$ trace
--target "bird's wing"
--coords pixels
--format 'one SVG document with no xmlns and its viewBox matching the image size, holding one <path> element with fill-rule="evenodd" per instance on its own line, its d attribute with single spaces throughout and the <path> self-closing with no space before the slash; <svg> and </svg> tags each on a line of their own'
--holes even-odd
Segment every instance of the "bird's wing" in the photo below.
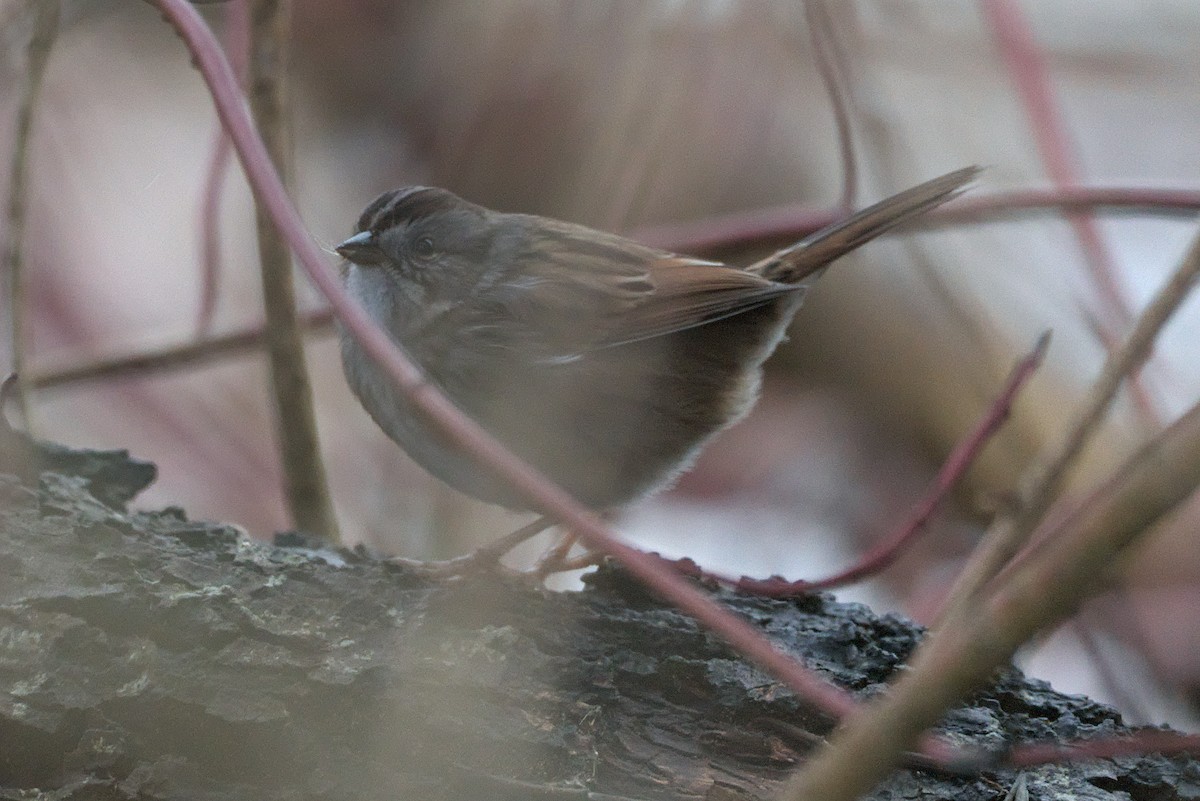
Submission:
<svg viewBox="0 0 1200 801">
<path fill-rule="evenodd" d="M 569 361 L 595 350 L 664 336 L 752 309 L 798 289 L 722 264 L 669 254 L 618 237 L 563 223 L 548 226 L 542 220 L 536 234 L 530 237 L 524 253 L 512 260 L 513 269 L 486 288 L 485 317 L 504 330 L 510 349 L 523 351 L 540 362 Z"/>
<path fill-rule="evenodd" d="M 671 256 L 655 260 L 645 274 L 655 287 L 604 330 L 602 339 L 596 345 L 603 347 L 618 345 L 671 334 L 738 314 L 763 305 L 783 295 L 798 291 L 797 287 L 770 281 L 757 275 L 724 265 L 685 257 Z"/>
</svg>

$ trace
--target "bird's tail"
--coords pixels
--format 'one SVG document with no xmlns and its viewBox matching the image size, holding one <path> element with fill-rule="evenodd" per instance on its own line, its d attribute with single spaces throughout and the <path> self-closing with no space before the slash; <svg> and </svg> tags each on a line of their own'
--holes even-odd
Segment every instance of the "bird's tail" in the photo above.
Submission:
<svg viewBox="0 0 1200 801">
<path fill-rule="evenodd" d="M 894 195 L 827 227 L 746 269 L 778 283 L 799 284 L 831 262 L 897 226 L 954 198 L 977 176 L 981 168 L 974 166 L 954 171 Z"/>
</svg>

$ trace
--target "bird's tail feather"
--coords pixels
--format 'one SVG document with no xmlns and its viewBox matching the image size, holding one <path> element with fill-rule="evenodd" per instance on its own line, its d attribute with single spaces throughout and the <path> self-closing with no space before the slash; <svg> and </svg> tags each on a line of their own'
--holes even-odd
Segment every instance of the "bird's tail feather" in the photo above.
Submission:
<svg viewBox="0 0 1200 801">
<path fill-rule="evenodd" d="M 751 266 L 748 270 L 776 282 L 794 284 L 803 282 L 831 262 L 897 226 L 954 198 L 977 176 L 981 168 L 973 166 L 954 171 L 894 195 L 827 227 Z"/>
</svg>

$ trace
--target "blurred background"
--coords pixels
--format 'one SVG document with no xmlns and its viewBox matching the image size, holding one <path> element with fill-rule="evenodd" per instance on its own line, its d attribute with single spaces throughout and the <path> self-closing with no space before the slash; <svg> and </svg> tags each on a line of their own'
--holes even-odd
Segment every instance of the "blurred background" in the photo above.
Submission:
<svg viewBox="0 0 1200 801">
<path fill-rule="evenodd" d="M 1200 7 L 1189 0 L 1000 2 L 877 0 L 828 3 L 829 24 L 818 31 L 795 0 L 442 0 L 297 0 L 293 5 L 294 194 L 315 240 L 328 248 L 349 234 L 360 210 L 381 191 L 405 184 L 437 184 L 491 208 L 550 215 L 624 233 L 682 252 L 696 252 L 694 221 L 782 206 L 830 211 L 839 201 L 844 171 L 830 95 L 816 68 L 815 39 L 838 53 L 860 179 L 856 206 L 968 163 L 988 167 L 973 194 L 1047 184 L 1057 168 L 1046 134 L 1060 120 L 1067 162 L 1085 185 L 1200 188 Z M 926 620 L 1023 465 L 1062 431 L 1113 339 L 1173 269 L 1196 228 L 1193 220 L 1138 214 L 1098 218 L 1099 243 L 1116 269 L 1109 287 L 1090 270 L 1076 229 L 1053 212 L 888 238 L 845 260 L 822 279 L 772 363 L 763 399 L 750 418 L 721 436 L 676 488 L 626 511 L 614 525 L 641 545 L 727 573 L 816 578 L 849 562 L 902 521 L 950 449 L 988 407 L 1012 366 L 1047 328 L 1055 333 L 1048 363 L 1024 394 L 1012 419 L 922 541 L 884 576 L 839 594 Z M 146 3 L 66 2 L 33 123 L 27 229 L 29 360 L 34 376 L 109 356 L 150 351 L 194 340 L 202 308 L 201 207 L 219 130 L 207 94 L 180 41 Z M 258 538 L 287 528 L 264 359 L 248 351 L 198 367 L 60 386 L 33 394 L 32 427 L 39 436 L 72 445 L 125 448 L 160 465 L 160 479 L 140 502 L 240 524 Z M 1024 657 L 1030 672 L 1115 703 L 1134 720 L 1194 726 L 1200 699 L 1200 601 L 1196 503 L 1141 550 L 1122 584 Z M 428 477 L 376 428 L 343 384 L 335 337 L 327 326 L 308 339 L 320 434 L 343 536 L 384 553 L 436 558 L 462 553 L 528 520 L 466 499 Z M 1200 396 L 1200 301 L 1192 299 L 1163 337 L 1135 396 L 1127 394 L 1072 480 L 1077 493 L 1107 475 L 1123 455 Z M 262 318 L 251 198 L 234 163 L 219 197 L 220 267 L 211 333 L 255 326 Z M 0 141 L 10 144 L 30 25 L 28 3 L 0 1 Z M 1022 90 L 1021 75 L 1042 68 L 1049 78 L 1050 122 Z M 1036 48 L 1022 52 L 999 10 L 1008 8 L 1033 36 Z M 720 250 L 720 257 L 745 265 L 779 242 Z M 229 9 L 205 6 L 213 27 L 229 32 Z M 302 306 L 317 311 L 324 303 L 301 278 Z"/>
</svg>

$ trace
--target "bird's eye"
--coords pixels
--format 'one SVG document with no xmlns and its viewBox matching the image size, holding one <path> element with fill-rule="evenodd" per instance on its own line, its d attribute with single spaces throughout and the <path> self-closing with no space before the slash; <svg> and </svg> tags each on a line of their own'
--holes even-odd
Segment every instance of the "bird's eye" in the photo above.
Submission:
<svg viewBox="0 0 1200 801">
<path fill-rule="evenodd" d="M 412 252 L 417 258 L 424 259 L 430 259 L 436 255 L 437 249 L 433 239 L 427 236 L 422 236 L 414 241 L 412 245 Z"/>
</svg>

